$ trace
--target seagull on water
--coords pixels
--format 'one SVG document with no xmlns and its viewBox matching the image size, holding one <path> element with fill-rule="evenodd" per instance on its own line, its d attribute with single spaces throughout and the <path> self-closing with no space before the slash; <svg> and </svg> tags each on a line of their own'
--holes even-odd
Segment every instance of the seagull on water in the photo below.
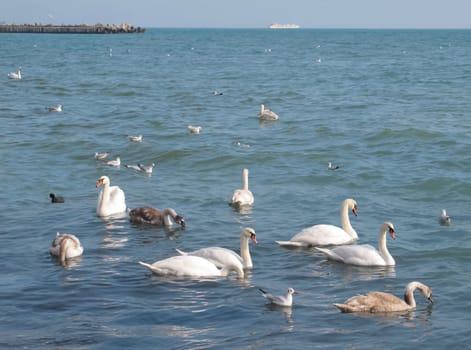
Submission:
<svg viewBox="0 0 471 350">
<path fill-rule="evenodd" d="M 264 297 L 272 304 L 280 306 L 292 306 L 293 301 L 293 297 L 292 296 L 295 292 L 296 291 L 292 288 L 288 288 L 287 294 L 282 296 L 274 296 L 271 294 L 261 289 L 259 289 L 261 292 L 263 297 Z"/>
<path fill-rule="evenodd" d="M 101 153 L 95 152 L 94 157 L 95 159 L 100 160 L 105 160 L 108 156 L 109 155 L 108 152 Z"/>
<path fill-rule="evenodd" d="M 335 170 L 339 169 L 339 166 L 337 165 L 333 165 L 332 162 L 328 162 L 328 170 Z"/>
<path fill-rule="evenodd" d="M 440 225 L 450 225 L 451 223 L 451 219 L 449 215 L 447 215 L 446 209 L 442 209 L 441 214 L 439 218 L 439 221 Z"/>
<path fill-rule="evenodd" d="M 188 125 L 187 129 L 188 128 L 190 132 L 190 133 L 195 134 L 199 134 L 201 132 L 202 128 L 201 126 L 196 126 Z"/>
<path fill-rule="evenodd" d="M 119 167 L 121 163 L 119 155 L 115 160 L 111 160 L 106 162 L 106 165 L 110 166 Z"/>
<path fill-rule="evenodd" d="M 57 106 L 49 107 L 47 108 L 49 112 L 62 112 L 62 104 L 58 104 Z"/>
<path fill-rule="evenodd" d="M 128 135 L 128 139 L 133 142 L 142 142 L 143 138 L 143 135 Z"/>
</svg>

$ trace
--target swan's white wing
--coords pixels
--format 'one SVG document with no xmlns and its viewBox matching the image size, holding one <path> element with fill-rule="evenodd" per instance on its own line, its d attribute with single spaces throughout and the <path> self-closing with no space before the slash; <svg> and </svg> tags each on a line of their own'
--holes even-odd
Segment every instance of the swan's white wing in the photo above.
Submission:
<svg viewBox="0 0 471 350">
<path fill-rule="evenodd" d="M 154 273 L 160 275 L 182 277 L 214 277 L 221 276 L 221 271 L 211 262 L 203 258 L 195 256 L 191 256 L 179 255 L 153 263 L 152 265 L 141 262 L 138 263 L 150 270 Z"/>
<path fill-rule="evenodd" d="M 239 265 L 243 264 L 242 258 L 236 253 L 232 250 L 220 247 L 207 247 L 191 252 L 184 252 L 180 250 L 176 249 L 179 254 L 186 255 L 196 256 L 201 257 L 210 261 L 220 268 L 226 266 Z"/>
<path fill-rule="evenodd" d="M 295 242 L 300 242 L 306 245 L 311 246 L 318 246 L 335 245 L 348 244 L 353 242 L 352 237 L 346 232 L 341 228 L 333 225 L 319 224 L 304 229 L 300 232 L 291 238 L 290 241 Z"/>
<path fill-rule="evenodd" d="M 326 249 L 316 248 L 318 250 L 324 253 L 330 259 L 342 262 L 348 264 L 360 266 L 383 266 L 387 264 L 384 259 L 374 247 L 370 245 L 352 245 L 350 246 L 342 246 L 336 247 L 330 251 Z"/>
</svg>

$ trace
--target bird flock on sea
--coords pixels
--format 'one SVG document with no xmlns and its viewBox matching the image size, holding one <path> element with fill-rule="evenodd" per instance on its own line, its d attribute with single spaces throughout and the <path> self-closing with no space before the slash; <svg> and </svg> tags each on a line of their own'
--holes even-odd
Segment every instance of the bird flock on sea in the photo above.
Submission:
<svg viewBox="0 0 471 350">
<path fill-rule="evenodd" d="M 387 247 L 387 234 L 393 241 L 396 237 L 393 223 L 386 221 L 380 226 L 378 238 L 378 249 L 368 245 L 355 244 L 360 237 L 350 223 L 349 212 L 356 216 L 358 212 L 358 204 L 354 199 L 348 198 L 342 202 L 340 209 L 341 227 L 328 224 L 318 224 L 304 229 L 286 241 L 275 241 L 281 247 L 314 248 L 330 260 L 349 265 L 372 267 L 379 266 L 395 266 L 396 262 Z M 247 270 L 253 269 L 253 262 L 250 254 L 249 241 L 257 244 L 255 228 L 245 226 L 240 233 L 240 255 L 233 250 L 221 247 L 206 247 L 190 252 L 185 252 L 177 249 L 174 256 L 151 263 L 140 261 L 138 263 L 154 274 L 161 276 L 199 278 L 227 276 L 234 272 L 241 279 L 245 278 Z M 185 218 L 172 208 L 160 209 L 151 207 L 127 208 L 124 191 L 118 186 L 112 186 L 109 176 L 101 176 L 96 183 L 97 188 L 101 187 L 96 206 L 96 215 L 100 217 L 112 217 L 118 215 L 127 215 L 130 222 L 137 224 L 169 227 L 178 225 L 185 228 Z M 411 281 L 404 289 L 404 300 L 388 293 L 375 291 L 351 297 L 342 303 L 332 304 L 343 312 L 381 313 L 410 311 L 416 308 L 414 290 L 419 290 L 426 299 L 432 302 L 432 289 L 421 282 Z M 66 262 L 83 254 L 84 249 L 79 240 L 74 234 L 57 232 L 49 248 L 50 255 L 57 256 L 62 265 L 66 267 Z M 254 195 L 249 189 L 249 170 L 245 168 L 242 171 L 242 188 L 234 190 L 228 202 L 232 206 L 238 210 L 254 205 Z M 290 286 L 284 295 L 274 295 L 259 287 L 261 294 L 270 304 L 290 308 L 293 304 L 293 295 L 298 292 Z M 109 152 L 95 152 L 94 158 L 111 167 L 118 167 L 122 164 L 119 155 L 114 159 L 108 159 Z M 279 116 L 261 103 L 258 117 L 261 122 L 273 122 L 279 120 Z M 124 165 L 128 168 L 151 175 L 155 164 L 146 165 L 138 163 Z M 444 208 L 438 220 L 440 225 L 450 225 L 452 221 Z M 8 78 L 14 80 L 22 80 L 22 66 L 16 72 L 8 73 Z M 64 197 L 49 193 L 51 203 L 65 203 Z M 190 134 L 200 134 L 202 130 L 201 126 L 187 125 Z M 143 142 L 143 135 L 127 135 L 129 142 Z M 46 108 L 50 112 L 62 112 L 62 104 Z M 339 170 L 340 166 L 328 162 L 327 171 Z M 213 96 L 222 96 L 221 92 L 214 91 Z"/>
</svg>

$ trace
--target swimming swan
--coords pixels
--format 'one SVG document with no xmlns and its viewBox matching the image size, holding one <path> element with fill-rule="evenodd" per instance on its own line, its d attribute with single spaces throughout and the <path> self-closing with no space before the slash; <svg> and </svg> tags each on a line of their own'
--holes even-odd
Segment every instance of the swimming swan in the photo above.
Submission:
<svg viewBox="0 0 471 350">
<path fill-rule="evenodd" d="M 138 263 L 145 267 L 155 274 L 162 276 L 185 277 L 211 277 L 228 276 L 230 272 L 235 271 L 239 278 L 244 278 L 245 274 L 241 266 L 226 266 L 219 270 L 216 265 L 209 261 L 201 257 L 188 255 L 178 255 L 162 260 L 156 262 L 152 264 L 148 264 L 141 261 Z"/>
<path fill-rule="evenodd" d="M 295 292 L 296 291 L 292 288 L 288 288 L 287 294 L 282 296 L 275 296 L 259 288 L 260 292 L 261 292 L 263 297 L 264 297 L 272 304 L 280 306 L 288 307 L 292 306 L 293 300 L 293 296 L 292 296 Z"/>
<path fill-rule="evenodd" d="M 126 210 L 125 195 L 123 191 L 117 186 L 110 186 L 110 179 L 106 176 L 101 176 L 96 185 L 97 188 L 103 185 L 103 188 L 100 192 L 98 198 L 97 204 L 96 211 L 97 216 L 103 217 L 125 212 Z"/>
<path fill-rule="evenodd" d="M 348 212 L 351 210 L 356 217 L 357 213 L 357 202 L 353 199 L 345 199 L 342 203 L 340 210 L 340 216 L 342 224 L 342 228 L 332 225 L 321 224 L 312 226 L 304 229 L 293 237 L 288 241 L 275 241 L 282 246 L 307 247 L 312 246 L 337 245 L 348 244 L 358 240 L 358 236 L 356 232 L 353 228 L 350 223 Z"/>
<path fill-rule="evenodd" d="M 370 245 L 349 245 L 336 247 L 330 250 L 316 247 L 317 250 L 325 254 L 329 259 L 352 265 L 365 266 L 395 266 L 395 261 L 387 249 L 386 240 L 386 233 L 389 233 L 392 239 L 395 239 L 395 233 L 393 224 L 389 222 L 386 222 L 381 225 L 378 242 L 379 251 Z"/>
<path fill-rule="evenodd" d="M 238 189 L 234 191 L 230 200 L 230 205 L 240 206 L 251 205 L 252 205 L 254 201 L 254 197 L 252 193 L 248 188 L 248 176 L 249 172 L 248 169 L 243 169 L 242 178 L 242 189 Z"/>
<path fill-rule="evenodd" d="M 357 312 L 378 313 L 404 311 L 414 310 L 416 308 L 416 304 L 414 294 L 415 289 L 419 289 L 423 296 L 433 304 L 432 295 L 432 289 L 425 285 L 416 281 L 412 281 L 406 287 L 404 293 L 404 300 L 401 299 L 389 293 L 379 292 L 370 292 L 365 295 L 360 295 L 352 297 L 347 300 L 342 304 L 334 304 L 337 308 L 343 312 Z"/>
<path fill-rule="evenodd" d="M 50 254 L 58 257 L 62 265 L 64 264 L 66 259 L 77 257 L 82 255 L 83 251 L 83 247 L 78 239 L 75 235 L 66 233 L 61 234 L 57 232 L 56 236 L 52 242 L 49 250 Z"/>
<path fill-rule="evenodd" d="M 270 121 L 275 121 L 279 119 L 279 116 L 275 113 L 269 109 L 266 109 L 262 103 L 260 106 L 260 111 L 258 116 L 261 120 Z"/>
<path fill-rule="evenodd" d="M 20 67 L 19 65 L 18 70 L 15 74 L 15 72 L 8 73 L 8 77 L 9 79 L 20 80 L 22 79 L 21 70 L 21 65 Z"/>
<path fill-rule="evenodd" d="M 235 265 L 242 264 L 243 268 L 251 269 L 253 266 L 249 248 L 249 239 L 253 241 L 256 245 L 258 243 L 256 239 L 256 234 L 254 229 L 250 227 L 246 227 L 240 234 L 240 256 L 232 250 L 220 247 L 210 247 L 204 248 L 191 252 L 184 252 L 178 249 L 176 249 L 179 254 L 183 255 L 200 256 L 214 263 L 216 266 L 221 267 L 229 265 Z"/>
<path fill-rule="evenodd" d="M 185 221 L 183 217 L 177 214 L 173 208 L 168 208 L 163 211 L 157 208 L 147 207 L 142 207 L 140 208 L 136 208 L 129 211 L 130 221 L 134 223 L 145 224 L 149 224 L 159 226 L 171 226 L 177 224 L 182 225 L 180 226 L 185 227 Z"/>
</svg>

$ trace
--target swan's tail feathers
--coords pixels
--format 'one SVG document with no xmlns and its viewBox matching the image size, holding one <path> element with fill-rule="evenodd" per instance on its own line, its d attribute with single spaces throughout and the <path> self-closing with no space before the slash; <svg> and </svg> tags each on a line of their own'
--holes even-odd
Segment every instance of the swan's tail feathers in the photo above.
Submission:
<svg viewBox="0 0 471 350">
<path fill-rule="evenodd" d="M 303 242 L 285 241 L 277 241 L 275 242 L 281 246 L 286 247 L 308 247 L 309 245 Z"/>
<path fill-rule="evenodd" d="M 344 259 L 340 256 L 336 254 L 332 250 L 324 248 L 316 247 L 315 248 L 315 249 L 323 253 L 329 259 L 341 262 L 344 262 Z"/>
<path fill-rule="evenodd" d="M 333 305 L 339 309 L 340 311 L 345 313 L 354 312 L 355 310 L 350 305 L 346 304 L 342 304 L 334 303 Z"/>
<path fill-rule="evenodd" d="M 187 255 L 189 254 L 185 252 L 181 250 L 180 250 L 177 248 L 175 248 L 176 252 L 181 255 Z"/>
<path fill-rule="evenodd" d="M 158 274 L 160 271 L 159 269 L 154 266 L 150 264 L 144 263 L 146 262 L 139 261 L 139 264 L 145 267 L 150 270 L 150 271 Z"/>
</svg>

